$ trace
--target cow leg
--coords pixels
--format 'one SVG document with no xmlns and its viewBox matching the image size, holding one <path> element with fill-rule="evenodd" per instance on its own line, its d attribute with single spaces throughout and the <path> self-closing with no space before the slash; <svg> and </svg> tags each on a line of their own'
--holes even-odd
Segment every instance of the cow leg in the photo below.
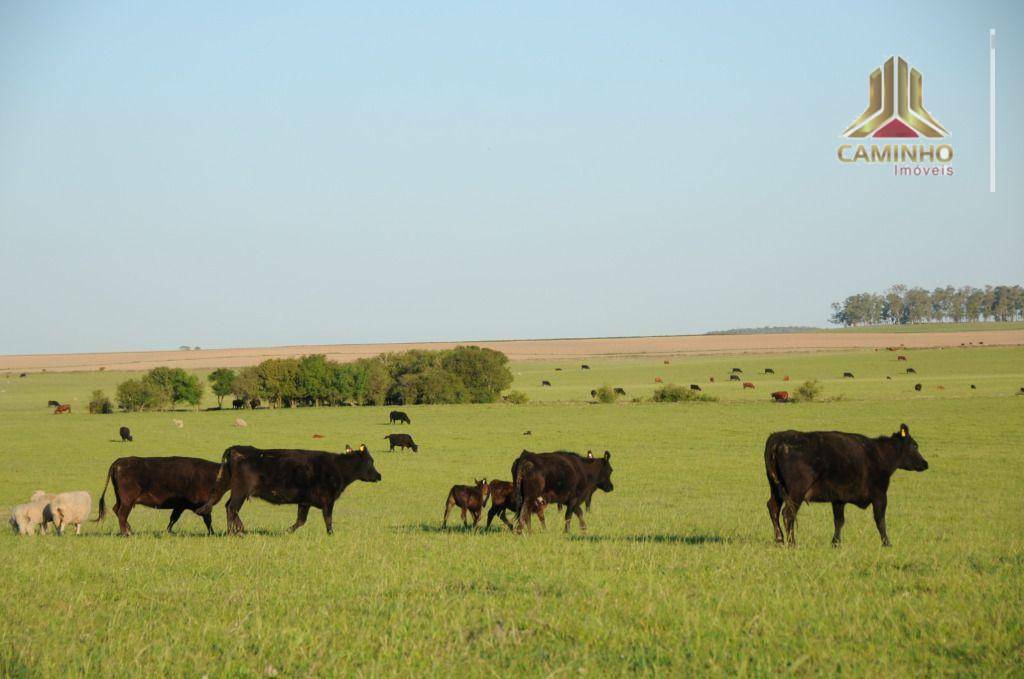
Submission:
<svg viewBox="0 0 1024 679">
<path fill-rule="evenodd" d="M 473 511 L 474 520 L 473 525 L 473 529 L 477 528 L 482 514 L 482 511 L 479 509 Z"/>
<path fill-rule="evenodd" d="M 209 535 L 213 535 L 214 531 L 212 525 L 212 518 L 210 513 L 200 515 L 203 520 Z"/>
<path fill-rule="evenodd" d="M 244 496 L 238 495 L 232 490 L 232 494 L 225 506 L 226 510 L 228 530 L 230 534 L 244 534 L 244 525 L 239 516 L 239 511 L 245 500 Z"/>
<path fill-rule="evenodd" d="M 489 529 L 495 515 L 500 511 L 492 505 L 488 511 L 488 515 L 487 520 L 485 527 L 487 529 Z"/>
<path fill-rule="evenodd" d="M 841 542 L 841 533 L 844 523 L 844 514 L 845 504 L 842 502 L 833 502 L 832 504 L 835 530 L 832 540 L 832 545 L 837 548 Z"/>
<path fill-rule="evenodd" d="M 516 523 L 516 532 L 522 534 L 525 525 L 527 532 L 532 532 L 532 528 L 530 524 L 530 511 L 532 507 L 532 503 L 529 498 L 524 495 Z"/>
<path fill-rule="evenodd" d="M 570 530 L 571 519 L 573 514 L 573 507 L 570 505 L 566 505 L 566 508 L 564 518 L 564 532 L 569 534 Z"/>
<path fill-rule="evenodd" d="M 331 503 L 325 504 L 322 510 L 326 531 L 328 535 L 333 535 L 333 508 L 334 504 L 332 501 Z"/>
<path fill-rule="evenodd" d="M 546 532 L 545 511 L 543 505 L 542 507 L 537 508 L 536 512 L 537 516 L 540 521 L 543 530 Z"/>
<path fill-rule="evenodd" d="M 446 528 L 447 524 L 447 520 L 451 509 L 455 503 L 453 498 L 450 493 L 446 502 L 444 514 L 442 524 L 442 528 Z"/>
<path fill-rule="evenodd" d="M 873 513 L 877 528 L 881 538 L 882 546 L 887 547 L 892 546 L 887 535 L 885 520 L 885 515 L 887 503 L 887 498 L 883 495 L 882 497 L 874 499 L 872 504 L 873 508 Z"/>
<path fill-rule="evenodd" d="M 465 507 L 459 509 L 461 509 L 461 516 L 464 527 L 468 527 L 467 515 L 467 511 Z"/>
<path fill-rule="evenodd" d="M 308 504 L 298 504 L 297 517 L 295 522 L 288 530 L 290 533 L 296 530 L 306 523 L 307 518 L 310 507 Z"/>
<path fill-rule="evenodd" d="M 789 545 L 794 547 L 796 546 L 795 533 L 795 526 L 796 516 L 800 505 L 800 501 L 787 498 L 782 511 L 785 522 L 785 528 Z"/>
<path fill-rule="evenodd" d="M 167 531 L 169 534 L 173 533 L 173 527 L 180 517 L 184 510 L 181 508 L 174 508 L 170 517 L 169 523 L 167 527 Z"/>
<path fill-rule="evenodd" d="M 780 504 L 776 499 L 773 494 L 767 503 L 767 506 L 774 530 L 775 538 L 775 542 L 781 544 L 784 542 L 784 536 L 779 522 Z"/>
<path fill-rule="evenodd" d="M 586 523 L 584 519 L 584 515 L 581 507 L 577 505 L 574 509 L 574 512 L 579 520 L 581 532 L 586 532 L 587 528 Z"/>
<path fill-rule="evenodd" d="M 123 536 L 130 536 L 132 533 L 130 525 L 128 522 L 128 517 L 133 507 L 133 504 L 118 502 L 114 509 L 119 521 L 120 534 Z"/>
</svg>

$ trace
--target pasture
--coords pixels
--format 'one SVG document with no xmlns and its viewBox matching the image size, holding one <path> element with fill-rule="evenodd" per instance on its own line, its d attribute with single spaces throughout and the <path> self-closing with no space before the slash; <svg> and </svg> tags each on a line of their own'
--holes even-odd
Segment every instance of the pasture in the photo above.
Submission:
<svg viewBox="0 0 1024 679">
<path fill-rule="evenodd" d="M 601 675 L 608 674 L 921 674 L 1020 675 L 1024 664 L 1024 395 L 1024 347 L 909 350 L 907 364 L 888 351 L 721 356 L 660 359 L 589 359 L 512 363 L 515 386 L 533 399 L 526 405 L 406 406 L 412 425 L 388 425 L 387 407 L 85 415 L 91 390 L 112 392 L 125 373 L 63 373 L 0 378 L 0 506 L 24 502 L 34 489 L 91 491 L 95 508 L 111 460 L 122 455 L 189 455 L 216 460 L 230 443 L 337 450 L 366 442 L 384 481 L 350 486 L 334 509 L 335 536 L 327 536 L 317 510 L 296 534 L 285 534 L 296 509 L 249 501 L 240 512 L 250 532 L 243 538 L 224 537 L 224 502 L 213 510 L 217 536 L 207 537 L 199 517 L 186 512 L 172 537 L 163 532 L 169 512 L 135 508 L 132 539 L 116 538 L 116 519 L 88 526 L 82 537 L 0 537 L 0 674 L 7 676 L 137 673 L 168 675 L 449 674 Z M 896 472 L 889 494 L 890 549 L 882 549 L 869 511 L 848 508 L 843 547 L 831 549 L 832 519 L 828 505 L 805 506 L 800 512 L 796 550 L 773 545 L 762 451 L 768 433 L 784 429 L 834 429 L 890 435 L 902 421 L 909 425 L 931 467 L 925 473 Z M 555 507 L 548 509 L 548 531 L 515 537 L 496 522 L 489 532 L 439 528 L 449 486 L 479 477 L 509 479 L 509 466 L 522 448 L 612 451 L 614 493 L 595 493 L 588 533 L 565 536 Z M 656 377 L 679 384 L 698 383 L 719 402 L 664 404 L 629 401 L 651 395 Z M 767 395 L 816 377 L 824 387 L 821 403 L 772 404 Z M 421 452 L 387 453 L 382 437 L 389 432 L 411 432 Z M 589 404 L 589 391 L 604 384 L 623 387 L 628 395 L 615 404 Z M 754 391 L 726 381 L 732 366 L 742 367 Z M 74 405 L 70 415 L 55 415 L 44 405 L 51 398 Z M 115 442 L 119 425 L 131 426 L 135 443 Z M 249 427 L 232 426 L 239 415 Z"/>
</svg>

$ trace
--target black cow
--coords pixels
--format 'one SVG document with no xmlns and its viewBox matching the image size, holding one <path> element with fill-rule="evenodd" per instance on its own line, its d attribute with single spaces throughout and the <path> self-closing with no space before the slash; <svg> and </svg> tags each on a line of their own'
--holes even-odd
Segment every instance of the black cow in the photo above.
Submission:
<svg viewBox="0 0 1024 679">
<path fill-rule="evenodd" d="M 522 532 L 524 524 L 529 531 L 531 514 L 535 512 L 538 498 L 542 498 L 546 503 L 555 502 L 565 505 L 565 532 L 569 531 L 572 514 L 576 514 L 582 531 L 587 530 L 581 507 L 592 494 L 595 487 L 607 492 L 612 492 L 610 453 L 606 451 L 604 457 L 591 463 L 576 453 L 565 451 L 558 451 L 550 453 L 534 453 L 524 450 L 511 467 L 515 486 L 515 504 L 518 508 L 517 523 L 517 532 Z"/>
<path fill-rule="evenodd" d="M 397 422 L 408 424 L 411 424 L 411 420 L 405 412 L 401 411 L 394 410 L 390 412 L 389 419 L 389 423 L 393 424 Z"/>
<path fill-rule="evenodd" d="M 116 500 L 113 510 L 119 521 L 120 533 L 126 536 L 131 534 L 128 516 L 136 504 L 158 509 L 172 509 L 167 531 L 171 531 L 185 509 L 190 510 L 202 517 L 209 534 L 213 533 L 209 508 L 218 502 L 222 494 L 216 494 L 215 489 L 219 466 L 216 462 L 195 458 L 174 456 L 170 457 L 122 457 L 114 461 L 109 468 L 106 481 L 99 502 L 99 513 L 96 521 L 101 521 L 106 517 L 105 495 L 108 484 L 112 484 Z"/>
<path fill-rule="evenodd" d="M 976 389 L 976 385 L 975 384 L 971 384 L 970 387 L 970 389 L 974 390 Z"/>
<path fill-rule="evenodd" d="M 689 388 L 694 391 L 702 391 L 700 385 L 696 384 L 691 384 L 690 383 Z"/>
<path fill-rule="evenodd" d="M 237 398 L 232 401 L 232 409 L 240 409 L 245 407 L 245 400 Z"/>
<path fill-rule="evenodd" d="M 729 377 L 730 381 L 741 381 L 740 375 L 736 374 L 730 374 Z"/>
<path fill-rule="evenodd" d="M 592 398 L 596 398 L 597 394 L 597 390 L 596 389 L 592 389 L 590 393 L 590 394 Z"/>
<path fill-rule="evenodd" d="M 555 371 L 562 371 L 563 369 L 559 367 L 557 367 L 556 366 Z"/>
<path fill-rule="evenodd" d="M 843 378 L 854 378 L 854 374 L 851 372 L 844 372 L 843 374 Z"/>
<path fill-rule="evenodd" d="M 261 405 L 261 400 L 258 398 L 254 398 L 249 401 L 249 407 L 254 410 L 258 409 Z"/>
<path fill-rule="evenodd" d="M 248 446 L 232 446 L 224 452 L 217 476 L 217 498 L 230 488 L 231 496 L 226 505 L 228 532 L 233 533 L 244 533 L 244 527 L 238 512 L 248 497 L 257 497 L 273 504 L 297 504 L 298 508 L 296 522 L 288 529 L 290 533 L 305 524 L 311 506 L 322 510 L 327 533 L 333 534 L 333 507 L 341 493 L 354 481 L 379 482 L 381 477 L 366 446 L 362 444 L 357 452 L 349 453 L 337 453 L 307 450 L 263 450 Z M 208 512 L 217 501 L 212 500 L 199 510 Z"/>
<path fill-rule="evenodd" d="M 916 374 L 916 370 L 913 368 L 907 368 L 906 371 L 907 374 Z"/>
<path fill-rule="evenodd" d="M 61 403 L 55 400 L 49 400 L 48 402 L 48 406 L 46 407 L 58 407 L 62 404 Z"/>
<path fill-rule="evenodd" d="M 551 382 L 547 380 L 542 380 L 541 386 L 545 386 L 549 387 L 552 386 Z"/>
<path fill-rule="evenodd" d="M 587 364 L 581 364 L 581 370 L 589 370 L 590 368 L 591 367 Z"/>
<path fill-rule="evenodd" d="M 516 529 L 506 516 L 506 512 L 510 510 L 515 513 L 517 509 L 515 502 L 515 487 L 512 482 L 499 480 L 493 480 L 489 481 L 491 507 L 488 511 L 488 518 L 486 526 L 488 529 L 496 515 L 512 532 Z M 542 527 L 546 528 L 544 516 L 544 511 L 547 504 L 543 497 L 538 497 L 533 511 L 540 519 Z"/>
<path fill-rule="evenodd" d="M 918 392 L 922 391 L 922 385 L 921 383 L 917 383 L 914 387 L 915 391 L 919 391 Z"/>
<path fill-rule="evenodd" d="M 764 374 L 770 374 L 774 375 L 775 373 L 775 371 L 771 368 L 765 368 L 764 370 Z"/>
<path fill-rule="evenodd" d="M 863 509 L 871 505 L 883 546 L 890 546 L 885 524 L 887 491 L 892 474 L 898 469 L 923 472 L 928 466 L 906 424 L 901 424 L 897 433 L 872 439 L 862 435 L 832 431 L 824 432 L 783 431 L 771 434 L 765 444 L 765 465 L 771 494 L 767 506 L 774 529 L 776 542 L 782 543 L 784 538 L 779 521 L 780 508 L 784 517 L 789 544 L 796 546 L 794 529 L 797 513 L 802 502 L 832 502 L 835 530 L 832 542 L 835 547 L 840 543 L 846 503 L 851 503 Z"/>
<path fill-rule="evenodd" d="M 614 393 L 618 395 L 622 395 L 625 396 L 626 394 L 625 390 L 623 388 L 619 387 L 615 387 L 614 389 Z"/>
<path fill-rule="evenodd" d="M 389 441 L 390 449 L 392 453 L 396 447 L 404 449 L 407 448 L 411 448 L 414 452 L 418 452 L 418 447 L 409 434 L 390 434 L 383 437 Z"/>
<path fill-rule="evenodd" d="M 119 434 L 122 442 L 132 442 L 133 440 L 131 433 L 129 428 L 125 426 L 121 426 L 119 430 Z"/>
</svg>

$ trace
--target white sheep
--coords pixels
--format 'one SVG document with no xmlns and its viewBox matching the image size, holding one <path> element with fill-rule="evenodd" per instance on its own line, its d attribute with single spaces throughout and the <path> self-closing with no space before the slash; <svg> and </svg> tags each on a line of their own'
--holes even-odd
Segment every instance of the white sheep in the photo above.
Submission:
<svg viewBox="0 0 1024 679">
<path fill-rule="evenodd" d="M 49 507 L 49 502 L 44 499 L 17 505 L 12 508 L 9 523 L 13 530 L 21 535 L 34 535 L 36 525 L 40 526 L 41 532 L 45 533 L 45 523 L 49 520 L 45 517 Z"/>
<path fill-rule="evenodd" d="M 48 506 L 48 512 L 55 525 L 58 536 L 62 535 L 64 527 L 72 524 L 76 525 L 76 535 L 81 533 L 81 525 L 87 521 L 91 510 L 91 495 L 86 491 L 74 491 L 57 494 Z"/>
</svg>

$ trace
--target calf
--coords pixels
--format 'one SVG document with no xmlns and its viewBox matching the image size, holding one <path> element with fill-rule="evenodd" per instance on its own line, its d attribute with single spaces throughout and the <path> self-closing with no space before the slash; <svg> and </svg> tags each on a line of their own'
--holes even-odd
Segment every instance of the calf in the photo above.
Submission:
<svg viewBox="0 0 1024 679">
<path fill-rule="evenodd" d="M 744 389 L 755 389 L 755 385 L 751 382 L 743 382 L 742 387 Z"/>
<path fill-rule="evenodd" d="M 71 413 L 71 404 L 63 404 L 56 407 L 53 414 Z"/>
<path fill-rule="evenodd" d="M 263 450 L 248 446 L 232 446 L 225 451 L 217 475 L 213 497 L 199 509 L 199 513 L 208 513 L 219 498 L 230 488 L 231 495 L 226 505 L 228 531 L 234 533 L 244 533 L 244 527 L 238 512 L 248 497 L 255 497 L 274 504 L 298 504 L 297 519 L 288 532 L 293 532 L 305 524 L 311 506 L 322 510 L 327 534 L 333 534 L 333 507 L 341 494 L 353 481 L 379 482 L 381 477 L 366 446 L 362 444 L 357 452 L 351 453 L 334 453 L 323 451 L 297 450 Z"/>
<path fill-rule="evenodd" d="M 409 434 L 390 434 L 383 437 L 389 441 L 390 448 L 389 451 L 393 452 L 396 447 L 403 449 L 411 448 L 413 452 L 418 452 L 418 447 Z"/>
<path fill-rule="evenodd" d="M 132 442 L 133 438 L 129 428 L 125 426 L 121 426 L 119 430 L 119 434 L 122 443 L 125 442 Z"/>
<path fill-rule="evenodd" d="M 443 520 L 441 528 L 446 528 L 449 512 L 453 506 L 459 507 L 464 526 L 468 527 L 467 510 L 474 515 L 473 527 L 476 528 L 491 491 L 486 479 L 475 480 L 475 486 L 461 485 L 453 485 L 447 497 Z"/>
<path fill-rule="evenodd" d="M 834 547 L 840 544 L 846 502 L 864 509 L 870 504 L 883 546 L 890 546 L 885 524 L 887 492 L 891 476 L 898 469 L 923 472 L 928 466 L 906 424 L 901 424 L 897 433 L 872 439 L 858 434 L 831 431 L 817 432 L 784 431 L 771 434 L 765 444 L 765 465 L 771 496 L 767 504 L 777 543 L 785 541 L 779 521 L 780 509 L 783 515 L 789 544 L 795 546 L 795 521 L 801 502 L 828 502 L 832 504 L 835 530 L 832 540 Z"/>
<path fill-rule="evenodd" d="M 689 388 L 694 391 L 702 391 L 700 385 L 696 384 L 691 384 L 690 383 Z"/>
<path fill-rule="evenodd" d="M 401 411 L 394 410 L 389 413 L 389 423 L 393 424 L 397 422 L 407 424 L 411 424 L 411 420 L 405 412 Z"/>
<path fill-rule="evenodd" d="M 486 528 L 490 527 L 492 520 L 496 515 L 511 531 L 515 531 L 515 527 L 506 517 L 506 511 L 518 512 L 515 502 L 514 483 L 506 481 L 492 480 L 489 482 L 491 507 L 488 511 L 488 516 Z M 547 502 L 540 496 L 535 502 L 534 511 L 540 520 L 542 527 L 546 528 L 544 513 Z"/>
<path fill-rule="evenodd" d="M 775 402 L 783 403 L 787 403 L 792 402 L 788 391 L 776 391 L 771 393 L 770 398 Z"/>
<path fill-rule="evenodd" d="M 81 525 L 87 521 L 91 510 L 91 495 L 86 491 L 73 491 L 56 494 L 49 503 L 48 508 L 49 518 L 54 522 L 58 537 L 63 534 L 64 527 L 74 524 L 76 528 L 76 535 L 81 533 Z"/>
<path fill-rule="evenodd" d="M 122 457 L 114 461 L 109 468 L 105 484 L 98 504 L 99 513 L 95 521 L 102 521 L 106 517 L 105 495 L 108 485 L 112 485 L 115 498 L 113 510 L 119 521 L 120 533 L 126 536 L 132 534 L 128 518 L 136 504 L 158 509 L 172 509 L 166 532 L 171 533 L 175 524 L 186 509 L 201 516 L 210 535 L 214 532 L 209 511 L 199 511 L 208 502 L 211 507 L 219 501 L 221 495 L 215 495 L 216 478 L 220 467 L 216 462 L 196 458 L 172 456 L 168 457 Z"/>
</svg>

